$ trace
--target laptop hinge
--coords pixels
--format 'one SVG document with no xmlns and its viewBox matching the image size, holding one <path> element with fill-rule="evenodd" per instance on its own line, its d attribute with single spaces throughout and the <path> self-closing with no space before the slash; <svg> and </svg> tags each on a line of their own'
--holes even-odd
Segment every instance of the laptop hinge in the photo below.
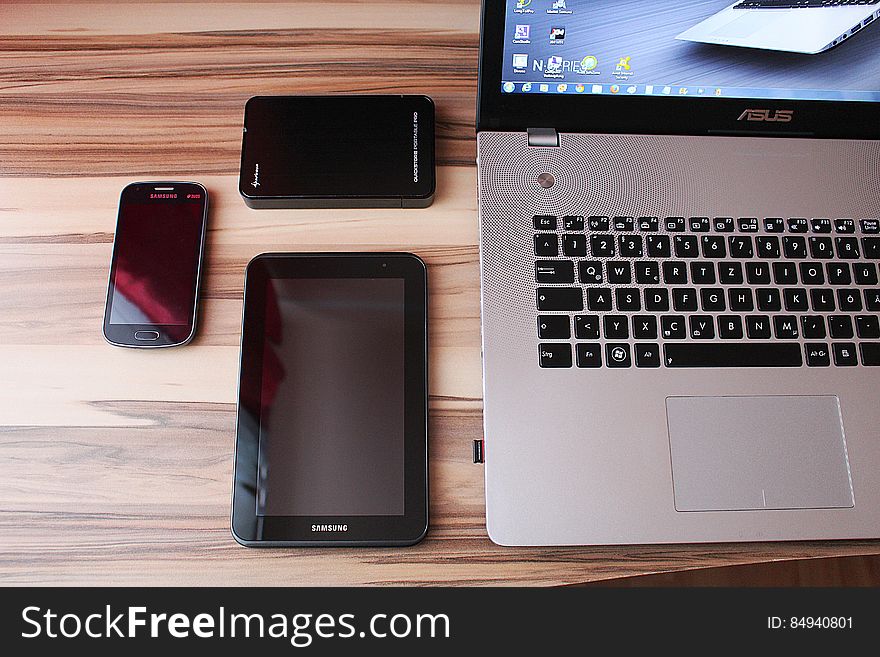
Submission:
<svg viewBox="0 0 880 657">
<path fill-rule="evenodd" d="M 552 128 L 527 128 L 528 140 L 528 145 L 535 147 L 559 147 L 559 136 L 556 130 Z"/>
</svg>

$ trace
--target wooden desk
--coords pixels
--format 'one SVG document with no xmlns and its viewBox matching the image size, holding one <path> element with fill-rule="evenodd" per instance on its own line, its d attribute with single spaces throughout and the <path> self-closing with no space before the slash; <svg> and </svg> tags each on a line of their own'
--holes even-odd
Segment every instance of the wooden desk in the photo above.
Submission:
<svg viewBox="0 0 880 657">
<path fill-rule="evenodd" d="M 877 542 L 540 549 L 506 549 L 493 545 L 484 534 L 483 468 L 471 463 L 471 441 L 481 435 L 478 239 L 473 128 L 478 54 L 479 0 L 388 0 L 381 2 L 220 3 L 0 4 L 0 536 L 0 583 L 177 585 L 506 584 L 567 584 L 646 573 L 783 559 L 880 553 Z M 233 542 L 228 528 L 243 269 L 250 257 L 266 250 L 355 250 L 413 250 L 430 265 L 432 527 L 425 542 L 411 549 L 247 550 Z M 436 202 L 429 210 L 251 211 L 239 199 L 236 186 L 243 104 L 251 94 L 405 91 L 432 95 L 438 108 L 439 181 Z M 155 352 L 113 348 L 101 340 L 101 321 L 119 190 L 129 181 L 165 177 L 201 180 L 213 196 L 200 333 L 191 346 Z"/>
</svg>

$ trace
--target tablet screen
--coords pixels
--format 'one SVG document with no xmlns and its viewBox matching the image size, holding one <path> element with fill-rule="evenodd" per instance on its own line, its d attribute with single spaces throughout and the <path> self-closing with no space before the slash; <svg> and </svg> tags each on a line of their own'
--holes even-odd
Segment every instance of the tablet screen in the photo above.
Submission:
<svg viewBox="0 0 880 657">
<path fill-rule="evenodd" d="M 259 516 L 392 516 L 404 514 L 404 428 L 405 382 L 404 363 L 405 303 L 404 278 L 295 278 L 267 280 L 261 395 L 256 511 Z"/>
</svg>

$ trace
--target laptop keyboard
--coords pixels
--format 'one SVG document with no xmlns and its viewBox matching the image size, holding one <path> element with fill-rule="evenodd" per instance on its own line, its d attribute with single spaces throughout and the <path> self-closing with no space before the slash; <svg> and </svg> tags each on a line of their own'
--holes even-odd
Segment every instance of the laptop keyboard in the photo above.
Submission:
<svg viewBox="0 0 880 657">
<path fill-rule="evenodd" d="M 745 0 L 732 7 L 735 9 L 751 9 L 774 8 L 790 9 L 795 8 L 819 8 L 858 5 L 870 5 L 877 4 L 878 0 Z"/>
<path fill-rule="evenodd" d="M 546 368 L 686 368 L 835 367 L 880 366 L 880 284 L 877 277 L 880 258 L 880 219 L 683 217 L 575 216 L 533 216 L 539 366 Z"/>
</svg>

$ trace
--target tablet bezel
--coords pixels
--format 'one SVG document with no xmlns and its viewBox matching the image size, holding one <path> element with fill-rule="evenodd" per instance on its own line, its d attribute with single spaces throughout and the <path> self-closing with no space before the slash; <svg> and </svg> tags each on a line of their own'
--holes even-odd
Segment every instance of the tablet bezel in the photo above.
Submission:
<svg viewBox="0 0 880 657">
<path fill-rule="evenodd" d="M 247 266 L 245 281 L 232 509 L 232 534 L 238 542 L 247 546 L 392 546 L 413 545 L 424 537 L 428 526 L 427 377 L 427 272 L 423 261 L 414 255 L 402 253 L 272 253 L 256 256 Z M 402 278 L 404 282 L 404 345 L 405 397 L 404 514 L 400 516 L 258 516 L 256 512 L 256 483 L 260 429 L 261 387 L 265 320 L 265 291 L 268 280 L 299 278 Z M 346 531 L 312 531 L 312 525 L 345 525 Z"/>
</svg>

